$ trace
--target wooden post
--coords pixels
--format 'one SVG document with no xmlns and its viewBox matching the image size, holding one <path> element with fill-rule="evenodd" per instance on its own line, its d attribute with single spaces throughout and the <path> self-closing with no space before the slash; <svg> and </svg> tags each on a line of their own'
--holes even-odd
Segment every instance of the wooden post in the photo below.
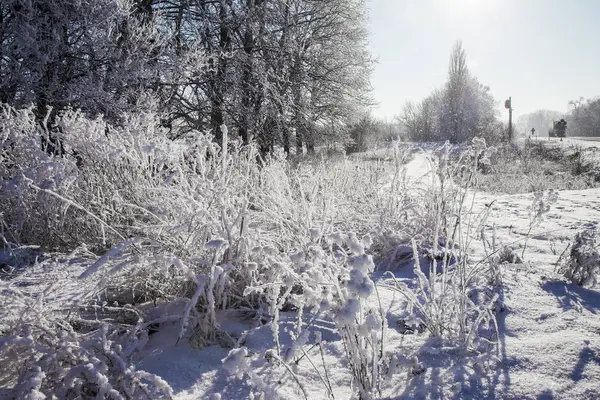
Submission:
<svg viewBox="0 0 600 400">
<path fill-rule="evenodd" d="M 512 110 L 513 112 L 512 105 L 512 99 L 510 96 L 509 99 L 505 101 L 505 109 L 506 107 L 509 111 L 509 128 L 508 126 L 509 141 L 512 140 Z"/>
<path fill-rule="evenodd" d="M 513 112 L 512 105 L 512 101 L 510 96 L 509 98 L 509 140 L 512 140 L 512 110 Z"/>
</svg>

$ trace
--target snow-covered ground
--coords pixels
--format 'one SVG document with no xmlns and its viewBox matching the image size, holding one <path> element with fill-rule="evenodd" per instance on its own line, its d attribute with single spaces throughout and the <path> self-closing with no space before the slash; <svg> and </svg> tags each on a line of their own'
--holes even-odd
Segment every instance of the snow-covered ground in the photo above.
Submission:
<svg viewBox="0 0 600 400">
<path fill-rule="evenodd" d="M 555 263 L 577 231 L 600 224 L 600 189 L 578 191 L 563 191 L 541 225 L 531 231 L 524 257 L 525 263 L 502 267 L 501 301 L 504 307 L 498 314 L 500 353 L 496 364 L 490 369 L 481 368 L 458 350 L 416 335 L 402 335 L 396 324 L 401 313 L 398 309 L 398 294 L 381 287 L 379 294 L 390 325 L 386 346 L 418 357 L 420 369 L 413 375 L 390 375 L 391 385 L 383 392 L 391 399 L 434 399 L 457 398 L 480 399 L 599 399 L 600 392 L 600 292 L 570 284 L 555 273 Z M 228 376 L 219 366 L 229 350 L 214 346 L 192 351 L 184 344 L 175 345 L 172 334 L 161 332 L 151 339 L 146 353 L 139 357 L 139 367 L 160 375 L 174 387 L 180 399 L 206 398 L 210 393 L 220 393 L 225 398 L 247 398 L 249 390 L 246 385 Z M 494 225 L 497 246 L 509 245 L 520 255 L 529 229 L 529 211 L 533 195 L 494 196 L 478 193 L 475 198 L 474 213 L 492 204 L 487 235 L 489 241 Z M 351 397 L 348 371 L 339 358 L 343 350 L 330 324 L 323 320 L 321 327 L 324 337 L 329 339 L 325 360 L 336 398 L 346 399 Z M 274 344 L 270 329 L 265 326 L 252 328 L 237 317 L 222 315 L 222 326 L 231 330 L 233 336 L 246 335 L 243 343 L 251 353 L 263 353 Z M 431 181 L 430 164 L 427 154 L 417 153 L 407 165 L 407 179 L 415 184 Z M 282 371 L 282 382 L 276 388 L 280 398 L 297 399 L 300 395 L 294 383 Z M 323 385 L 313 373 L 312 379 L 304 383 L 310 399 L 327 398 Z M 298 366 L 305 377 L 311 375 L 307 360 Z M 474 259 L 485 257 L 483 246 L 475 246 Z M 282 343 L 290 343 L 289 335 L 282 333 Z M 314 351 L 311 357 L 319 359 Z"/>
<path fill-rule="evenodd" d="M 562 191 L 540 225 L 529 231 L 532 194 L 494 196 L 483 193 L 475 193 L 473 213 L 491 209 L 485 233 L 488 244 L 493 240 L 497 246 L 509 246 L 519 255 L 523 254 L 524 263 L 503 265 L 501 269 L 502 284 L 498 287 L 499 305 L 497 316 L 499 340 L 497 359 L 483 361 L 451 344 L 429 338 L 426 334 L 406 334 L 399 323 L 403 312 L 399 307 L 400 297 L 395 291 L 381 286 L 378 295 L 389 326 L 385 335 L 385 350 L 398 353 L 399 363 L 410 368 L 390 372 L 381 396 L 391 399 L 600 399 L 600 291 L 576 286 L 567 282 L 555 272 L 555 264 L 575 234 L 583 229 L 600 225 L 600 189 Z M 166 326 L 150 336 L 147 346 L 133 358 L 136 367 L 160 376 L 173 387 L 176 399 L 203 399 L 207 398 L 238 399 L 250 398 L 252 390 L 247 380 L 234 378 L 222 366 L 222 360 L 229 354 L 229 347 L 177 340 L 176 326 Z M 264 378 L 281 399 L 327 399 L 327 394 L 323 379 L 315 370 L 326 371 L 336 399 L 349 399 L 353 396 L 342 344 L 331 320 L 315 320 L 313 330 L 321 333 L 324 344 L 323 354 L 313 347 L 314 335 L 309 339 L 305 357 L 294 366 L 305 392 L 301 391 L 289 371 L 283 369 L 271 371 Z M 35 290 L 36 282 L 51 280 L 56 283 L 46 298 L 50 307 L 60 307 L 79 299 L 91 290 L 82 286 L 77 277 L 92 261 L 86 252 L 63 259 L 55 255 L 34 269 L 26 271 L 13 278 L 13 283 L 25 290 Z M 241 311 L 222 311 L 216 316 L 219 326 L 252 354 L 263 354 L 275 345 L 272 330 Z M 433 178 L 428 153 L 416 153 L 406 167 L 408 181 L 415 185 L 428 185 Z M 282 312 L 280 334 L 281 345 L 289 347 L 296 313 Z M 250 365 L 257 374 L 267 373 L 267 360 L 257 359 Z M 486 257 L 481 241 L 475 240 L 472 258 L 476 260 Z"/>
<path fill-rule="evenodd" d="M 600 392 L 600 294 L 598 290 L 587 289 L 568 283 L 555 273 L 555 263 L 576 233 L 586 228 L 598 226 L 600 219 L 599 189 L 576 191 L 561 191 L 557 201 L 539 227 L 533 229 L 524 256 L 526 266 L 524 270 L 503 270 L 503 300 L 506 310 L 498 315 L 502 354 L 498 384 L 495 388 L 496 398 L 527 399 L 599 399 Z M 489 222 L 495 225 L 498 239 L 501 243 L 513 246 L 520 253 L 528 232 L 529 211 L 532 195 L 492 196 L 478 193 L 477 206 L 493 203 Z"/>
</svg>

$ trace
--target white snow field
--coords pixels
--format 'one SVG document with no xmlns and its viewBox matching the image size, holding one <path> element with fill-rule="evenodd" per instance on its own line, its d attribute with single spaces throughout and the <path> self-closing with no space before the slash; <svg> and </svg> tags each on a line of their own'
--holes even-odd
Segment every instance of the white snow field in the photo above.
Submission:
<svg viewBox="0 0 600 400">
<path fill-rule="evenodd" d="M 409 319 L 403 294 L 393 288 L 381 265 L 375 265 L 376 295 L 371 295 L 361 307 L 383 310 L 383 319 L 367 313 L 364 321 L 381 325 L 383 339 L 371 336 L 392 357 L 371 397 L 386 399 L 554 399 L 587 400 L 600 399 L 600 291 L 571 284 L 556 272 L 556 264 L 575 235 L 585 229 L 597 228 L 600 223 L 600 188 L 575 191 L 562 191 L 538 224 L 531 224 L 533 194 L 495 195 L 467 192 L 463 235 L 471 235 L 469 259 L 476 263 L 491 257 L 489 249 L 511 248 L 513 262 L 498 263 L 492 293 L 498 297 L 492 299 L 497 328 L 484 329 L 481 337 L 466 349 L 453 341 L 432 337 L 419 321 Z M 277 330 L 267 321 L 257 321 L 249 309 L 219 310 L 213 318 L 226 337 L 217 338 L 216 344 L 195 342 L 187 336 L 178 341 L 180 324 L 165 321 L 132 358 L 135 369 L 158 375 L 171 387 L 174 399 L 345 399 L 358 398 L 347 356 L 347 342 L 341 341 L 339 322 L 304 310 L 280 310 Z M 38 296 L 45 312 L 54 312 L 91 296 L 97 281 L 78 278 L 96 259 L 83 249 L 70 255 L 52 254 L 46 255 L 2 284 L 1 290 L 19 290 L 23 297 Z M 407 187 L 417 191 L 439 183 L 431 166 L 431 151 L 416 152 L 406 167 Z M 411 287 L 423 284 L 412 268 L 412 249 L 407 247 L 395 268 L 389 268 L 399 282 Z M 483 229 L 467 231 L 468 219 L 485 213 L 489 215 Z M 302 311 L 307 334 L 296 337 L 296 320 Z M 0 382 L 5 398 L 14 398 L 9 384 Z M 174 309 L 162 310 L 163 315 L 175 315 L 182 311 L 171 305 Z M 272 350 L 278 346 L 282 349 L 281 361 Z M 231 350 L 231 343 L 238 345 L 238 350 Z"/>
</svg>

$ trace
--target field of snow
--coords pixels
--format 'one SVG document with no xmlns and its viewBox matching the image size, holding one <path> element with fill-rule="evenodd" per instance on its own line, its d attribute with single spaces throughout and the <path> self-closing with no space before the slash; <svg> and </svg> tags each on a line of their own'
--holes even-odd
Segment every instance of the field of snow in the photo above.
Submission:
<svg viewBox="0 0 600 400">
<path fill-rule="evenodd" d="M 600 222 L 600 188 L 576 191 L 559 191 L 556 201 L 544 196 L 549 206 L 534 224 L 536 212 L 533 194 L 495 195 L 466 191 L 457 228 L 462 242 L 470 246 L 462 255 L 468 257 L 470 269 L 494 257 L 497 249 L 508 248 L 513 260 L 494 263 L 493 285 L 474 280 L 473 296 L 486 295 L 494 316 L 486 325 L 469 325 L 463 333 L 475 339 L 464 346 L 451 335 L 432 335 L 415 313 L 407 313 L 406 293 L 416 293 L 419 299 L 429 296 L 434 300 L 429 311 L 443 320 L 445 316 L 439 314 L 447 305 L 445 296 L 436 298 L 435 291 L 440 289 L 437 275 L 421 264 L 422 275 L 416 268 L 411 246 L 399 246 L 392 260 L 375 259 L 374 271 L 368 277 L 361 275 L 362 267 L 356 267 L 349 274 L 357 273 L 370 294 L 361 300 L 355 337 L 365 349 L 353 353 L 348 340 L 342 340 L 342 332 L 351 332 L 354 322 L 344 322 L 318 311 L 319 307 L 280 308 L 274 321 L 262 320 L 251 307 L 219 307 L 212 317 L 220 335 L 210 340 L 193 334 L 182 336 L 178 320 L 182 307 L 175 302 L 156 308 L 140 306 L 130 309 L 145 321 L 160 320 L 131 355 L 131 368 L 157 375 L 171 388 L 174 399 L 296 399 L 359 398 L 353 369 L 358 365 L 373 376 L 372 391 L 361 398 L 404 399 L 547 399 L 591 400 L 600 398 L 600 291 L 571 284 L 555 271 L 560 257 L 564 257 L 574 236 L 584 229 L 597 229 Z M 20 300 L 35 299 L 38 313 L 57 313 L 98 296 L 96 278 L 79 279 L 98 259 L 84 247 L 70 254 L 44 254 L 25 248 L 22 255 L 4 250 L 1 261 L 7 265 L 19 264 L 16 258 L 30 258 L 19 263 L 31 266 L 13 271 L 9 279 L 2 280 L 2 293 L 17 293 Z M 430 149 L 415 151 L 403 169 L 403 183 L 410 196 L 418 197 L 443 184 L 436 168 L 436 157 Z M 360 242 L 332 237 L 332 241 L 343 240 L 353 261 L 357 262 L 369 245 L 365 238 Z M 97 315 L 110 311 L 110 303 L 89 308 L 87 317 L 79 317 L 81 325 L 103 319 Z M 436 272 L 441 276 L 456 272 L 457 267 L 443 261 Z M 472 316 L 486 316 L 487 304 L 475 302 Z M 12 381 L 3 381 L 3 398 L 13 398 Z M 388 361 L 376 367 L 378 346 Z M 393 190 L 394 183 L 381 182 L 380 193 Z M 356 360 L 366 354 L 374 358 L 367 362 Z M 1 307 L 10 307 L 4 298 Z M 376 287 L 368 287 L 372 278 Z M 0 337 L 0 347 L 7 340 Z"/>
</svg>

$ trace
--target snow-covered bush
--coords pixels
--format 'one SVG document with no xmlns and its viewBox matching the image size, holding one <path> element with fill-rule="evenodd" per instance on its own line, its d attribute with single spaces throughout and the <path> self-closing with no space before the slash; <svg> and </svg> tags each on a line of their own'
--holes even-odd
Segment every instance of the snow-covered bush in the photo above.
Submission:
<svg viewBox="0 0 600 400">
<path fill-rule="evenodd" d="M 371 279 L 371 274 L 375 267 L 371 256 L 365 253 L 365 247 L 369 247 L 371 240 L 369 236 L 359 241 L 352 234 L 344 238 L 348 251 L 346 255 L 348 274 L 342 281 L 342 285 L 336 287 L 339 305 L 335 312 L 334 318 L 338 330 L 344 343 L 345 352 L 359 399 L 370 399 L 381 395 L 382 378 L 385 369 L 389 366 L 390 356 L 385 349 L 385 330 L 387 326 L 387 321 L 380 303 L 375 300 L 377 295 L 375 284 Z"/>
<path fill-rule="evenodd" d="M 53 299 L 53 293 L 56 289 L 55 284 L 50 284 L 34 296 L 20 289 L 18 285 L 2 281 L 0 304 L 2 308 L 0 330 L 0 362 L 3 366 L 0 377 L 5 387 L 12 387 L 12 398 L 33 399 L 55 398 L 68 399 L 92 398 L 103 399 L 126 399 L 171 398 L 173 392 L 169 385 L 158 376 L 136 368 L 131 362 L 131 356 L 148 342 L 148 333 L 141 322 L 129 327 L 125 325 L 107 324 L 92 320 L 86 321 L 94 328 L 83 334 L 74 329 L 73 319 L 63 314 L 64 304 Z"/>
<path fill-rule="evenodd" d="M 577 233 L 571 245 L 571 248 L 567 258 L 561 261 L 558 271 L 560 273 L 575 284 L 586 287 L 595 287 L 600 279 L 600 254 L 598 244 L 598 233 L 596 229 L 589 229 L 584 231 Z"/>
<path fill-rule="evenodd" d="M 384 345 L 384 332 L 386 328 L 386 320 L 377 300 L 375 284 L 370 276 L 374 269 L 373 258 L 364 251 L 373 243 L 369 235 L 360 238 L 353 232 L 343 233 L 337 230 L 323 236 L 319 228 L 312 228 L 310 232 L 311 242 L 294 254 L 282 255 L 263 249 L 255 249 L 261 256 L 256 259 L 261 261 L 253 265 L 257 282 L 248 288 L 245 295 L 259 294 L 265 303 L 261 306 L 263 318 L 269 322 L 275 341 L 275 347 L 264 356 L 276 366 L 283 367 L 294 376 L 300 389 L 304 391 L 301 379 L 292 372 L 293 364 L 305 357 L 311 358 L 307 354 L 310 338 L 323 351 L 320 332 L 312 325 L 316 319 L 332 320 L 343 343 L 348 366 L 352 379 L 353 391 L 362 399 L 370 399 L 380 392 L 383 372 L 388 367 L 390 356 Z M 264 390 L 264 385 L 241 356 L 243 349 L 232 351 L 223 362 L 224 366 L 230 373 L 239 377 L 246 376 L 257 389 Z M 291 346 L 283 347 L 279 341 L 280 313 L 285 306 L 296 311 L 297 315 Z M 334 396 L 327 376 L 327 365 L 322 371 L 310 360 L 311 365 L 322 381 L 329 397 Z"/>
<path fill-rule="evenodd" d="M 92 256 L 90 251 L 101 254 L 79 278 L 94 283 L 94 289 L 79 305 L 103 310 L 94 315 L 91 327 L 84 312 L 74 312 L 77 322 L 62 321 L 73 325 L 75 335 L 98 333 L 97 321 L 113 326 L 116 316 L 127 315 L 125 323 L 136 325 L 139 318 L 143 330 L 147 330 L 154 314 L 146 311 L 150 306 L 174 311 L 159 316 L 158 321 L 179 321 L 179 339 L 199 334 L 203 341 L 215 342 L 222 335 L 215 317 L 216 309 L 251 305 L 271 318 L 273 329 L 277 329 L 277 312 L 283 307 L 324 306 L 323 312 L 334 313 L 325 305 L 336 296 L 338 308 L 351 305 L 353 293 L 340 285 L 338 294 L 331 287 L 321 288 L 317 283 L 349 277 L 360 270 L 344 267 L 352 257 L 366 257 L 354 234 L 337 244 L 325 245 L 321 232 L 333 232 L 332 220 L 341 229 L 359 228 L 361 235 L 376 229 L 383 221 L 378 210 L 387 207 L 387 214 L 402 207 L 401 166 L 397 156 L 394 188 L 382 194 L 379 190 L 384 183 L 381 170 L 346 159 L 332 166 L 309 162 L 293 167 L 282 157 L 275 155 L 259 161 L 254 146 L 242 147 L 228 136 L 226 128 L 222 127 L 223 144 L 216 145 L 210 136 L 195 132 L 173 142 L 151 113 L 124 115 L 122 126 L 109 126 L 101 118 L 91 119 L 74 110 L 67 111 L 43 127 L 36 126 L 32 110 L 16 110 L 5 106 L 0 121 L 2 135 L 0 169 L 3 189 L 0 196 L 6 206 L 2 215 L 2 235 L 6 243 L 42 245 L 46 249 L 85 249 L 86 258 Z M 61 157 L 46 153 L 38 140 L 51 125 L 60 136 L 66 153 Z M 329 272 L 322 266 L 336 263 L 341 267 Z M 338 260 L 339 246 L 345 246 L 347 254 Z M 365 313 L 357 322 L 361 327 L 367 318 Z M 363 279 L 370 282 L 367 272 L 363 272 Z"/>
<path fill-rule="evenodd" d="M 475 138 L 472 145 L 455 160 L 451 159 L 451 147 L 446 145 L 437 150 L 432 165 L 436 178 L 429 187 L 426 198 L 429 202 L 426 207 L 430 220 L 427 225 L 432 229 L 419 237 L 420 244 L 414 237 L 412 241 L 415 279 L 414 285 L 410 286 L 392 277 L 382 285 L 400 293 L 406 301 L 406 310 L 403 322 L 415 330 L 427 330 L 431 335 L 457 341 L 466 348 L 481 350 L 480 343 L 486 339 L 479 335 L 486 331 L 497 332 L 493 311 L 497 297 L 486 287 L 493 273 L 488 262 L 472 263 L 469 257 L 473 239 L 480 237 L 489 213 L 489 208 L 478 214 L 473 212 L 472 191 L 474 185 L 472 179 L 480 163 L 488 163 L 494 148 L 488 148 L 484 140 Z"/>
<path fill-rule="evenodd" d="M 593 167 L 590 171 L 591 164 L 586 161 L 584 148 L 579 154 L 574 148 L 555 146 L 551 142 L 534 140 L 519 141 L 498 145 L 498 152 L 491 157 L 492 164 L 486 173 L 478 172 L 476 178 L 481 190 L 489 193 L 508 194 L 526 193 L 539 191 L 556 190 L 576 190 L 597 187 L 597 182 L 594 182 Z M 579 162 L 579 155 L 585 158 L 582 166 Z M 577 174 L 578 170 L 584 173 Z"/>
<path fill-rule="evenodd" d="M 250 256 L 255 261 L 250 266 L 254 280 L 243 296 L 259 295 L 263 319 L 270 323 L 276 347 L 263 357 L 274 362 L 274 367 L 293 369 L 295 361 L 305 357 L 312 331 L 311 322 L 321 318 L 333 320 L 342 341 L 356 396 L 365 399 L 377 396 L 385 385 L 383 378 L 392 374 L 396 367 L 391 353 L 398 349 L 386 349 L 384 340 L 387 320 L 379 305 L 376 287 L 370 276 L 375 266 L 371 257 L 364 251 L 379 240 L 378 250 L 386 249 L 386 237 L 365 235 L 362 239 L 354 232 L 344 233 L 327 227 L 325 232 L 320 229 L 310 229 L 309 241 L 299 242 L 295 253 L 277 252 L 266 246 L 254 249 L 258 256 Z M 416 329 L 426 329 L 433 335 L 443 337 L 468 349 L 485 353 L 493 346 L 497 330 L 494 313 L 497 298 L 487 286 L 491 273 L 488 263 L 470 263 L 469 250 L 472 238 L 477 236 L 485 224 L 488 211 L 476 216 L 468 206 L 466 190 L 455 184 L 456 168 L 462 168 L 465 181 L 473 176 L 471 172 L 490 152 L 483 141 L 476 141 L 457 167 L 450 159 L 451 146 L 442 147 L 433 161 L 436 175 L 431 187 L 421 189 L 427 193 L 408 192 L 402 182 L 400 168 L 396 174 L 397 183 L 392 183 L 393 191 L 405 191 L 407 196 L 421 199 L 421 205 L 405 211 L 413 219 L 421 217 L 417 224 L 425 234 L 419 236 L 422 245 L 413 242 L 417 287 L 411 287 L 393 279 L 383 285 L 404 295 L 407 321 Z M 292 334 L 293 344 L 286 348 L 279 343 L 280 313 L 284 309 L 297 311 L 296 327 Z M 318 368 L 311 362 L 329 394 L 330 388 L 326 371 Z M 264 384 L 245 369 L 243 374 L 258 388 Z M 428 275 L 421 268 L 420 259 L 432 260 Z M 302 389 L 302 377 L 294 377 Z M 375 235 L 382 235 L 373 224 Z M 262 355 L 255 355 L 253 359 L 259 360 Z M 226 358 L 225 365 L 229 365 L 231 360 Z"/>
<path fill-rule="evenodd" d="M 169 158 L 183 157 L 183 148 L 177 149 L 181 144 L 169 142 L 164 133 L 156 130 L 157 124 L 151 115 L 141 114 L 127 120 L 125 126 L 118 128 L 109 127 L 101 118 L 90 120 L 77 111 L 66 111 L 54 121 L 48 121 L 44 127 L 36 126 L 32 109 L 16 110 L 4 105 L 0 123 L 2 134 L 0 169 L 3 190 L 2 199 L 7 206 L 3 217 L 13 240 L 41 245 L 47 248 L 71 249 L 84 242 L 97 251 L 108 248 L 117 241 L 135 233 L 136 222 L 156 223 L 156 215 L 146 208 L 160 195 L 152 192 L 152 186 L 165 179 L 170 172 Z M 42 147 L 41 137 L 47 134 L 48 129 L 53 129 L 63 144 L 66 154 L 63 158 L 47 153 Z"/>
<path fill-rule="evenodd" d="M 558 192 L 552 189 L 551 189 L 546 192 L 540 191 L 534 193 L 533 196 L 532 202 L 529 208 L 529 227 L 526 236 L 521 255 L 521 259 L 523 259 L 527 248 L 528 241 L 530 238 L 531 233 L 534 228 L 540 225 L 546 215 L 550 210 L 553 204 L 555 204 L 558 199 Z"/>
</svg>

